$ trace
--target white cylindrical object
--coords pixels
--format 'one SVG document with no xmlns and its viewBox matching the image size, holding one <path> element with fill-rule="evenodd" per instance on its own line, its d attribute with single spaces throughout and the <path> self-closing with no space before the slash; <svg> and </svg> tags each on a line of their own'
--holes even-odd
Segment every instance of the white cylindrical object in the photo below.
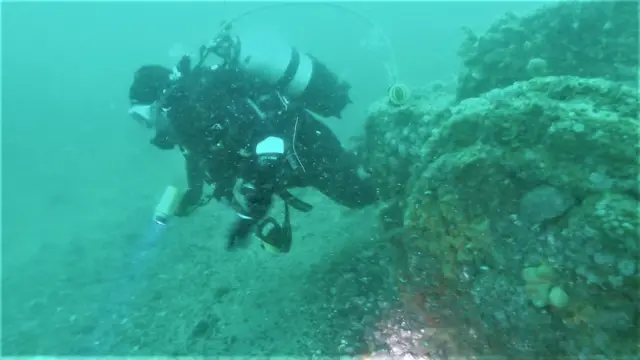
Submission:
<svg viewBox="0 0 640 360">
<path fill-rule="evenodd" d="M 168 186 L 162 196 L 160 200 L 156 206 L 154 214 L 154 221 L 155 221 L 161 224 L 166 224 L 170 217 L 174 214 L 179 198 L 179 193 L 176 187 L 172 186 Z"/>
<path fill-rule="evenodd" d="M 306 54 L 300 53 L 299 56 L 300 56 L 299 63 L 296 73 L 287 87 L 287 93 L 294 98 L 302 95 L 309 85 L 313 74 L 313 62 L 311 58 Z"/>
<path fill-rule="evenodd" d="M 267 36 L 264 34 L 248 33 L 239 35 L 240 49 L 238 59 L 239 65 L 242 70 L 254 75 L 271 84 L 277 84 L 285 74 L 291 59 L 292 48 L 285 42 L 274 36 Z"/>
</svg>

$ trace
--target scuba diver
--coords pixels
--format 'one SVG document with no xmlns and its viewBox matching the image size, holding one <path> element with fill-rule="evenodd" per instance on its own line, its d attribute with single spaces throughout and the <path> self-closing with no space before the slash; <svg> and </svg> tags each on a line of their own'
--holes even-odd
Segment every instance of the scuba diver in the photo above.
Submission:
<svg viewBox="0 0 640 360">
<path fill-rule="evenodd" d="M 278 41 L 269 42 L 259 36 L 235 36 L 227 27 L 209 44 L 201 47 L 198 61 L 194 66 L 190 56 L 184 56 L 173 69 L 157 65 L 144 65 L 136 71 L 129 91 L 130 115 L 156 133 L 150 142 L 161 149 L 179 148 L 185 157 L 188 188 L 176 209 L 176 216 L 187 216 L 213 198 L 231 204 L 238 216 L 227 237 L 227 249 L 246 247 L 252 231 L 261 239 L 263 248 L 278 252 L 289 252 L 292 238 L 288 206 L 304 212 L 311 210 L 312 206 L 293 196 L 286 189 L 312 186 L 337 203 L 356 210 L 377 201 L 377 193 L 371 180 L 359 174 L 359 163 L 356 155 L 346 150 L 332 131 L 310 113 L 339 117 L 341 112 L 350 102 L 348 93 L 350 85 L 341 80 L 316 58 Z M 280 225 L 268 215 L 275 195 L 284 201 L 284 224 Z M 205 59 L 213 53 L 223 61 L 215 66 L 205 66 Z M 215 187 L 209 198 L 202 195 L 205 182 Z"/>
</svg>

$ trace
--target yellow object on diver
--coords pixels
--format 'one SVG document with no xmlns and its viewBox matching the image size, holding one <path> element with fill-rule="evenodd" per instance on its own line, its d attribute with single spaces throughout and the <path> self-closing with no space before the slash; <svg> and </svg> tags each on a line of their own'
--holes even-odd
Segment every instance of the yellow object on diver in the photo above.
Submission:
<svg viewBox="0 0 640 360">
<path fill-rule="evenodd" d="M 160 200 L 156 206 L 153 219 L 158 223 L 163 225 L 167 223 L 170 217 L 173 216 L 180 199 L 179 192 L 177 188 L 173 186 L 168 186 L 164 192 Z"/>
<path fill-rule="evenodd" d="M 278 254 L 283 252 L 279 249 L 279 248 L 268 243 L 263 240 L 261 240 L 261 245 L 264 250 L 271 253 Z"/>
<path fill-rule="evenodd" d="M 399 106 L 404 105 L 409 99 L 411 95 L 411 91 L 407 85 L 401 83 L 397 83 L 390 86 L 388 92 L 388 97 L 389 101 L 392 105 Z"/>
</svg>

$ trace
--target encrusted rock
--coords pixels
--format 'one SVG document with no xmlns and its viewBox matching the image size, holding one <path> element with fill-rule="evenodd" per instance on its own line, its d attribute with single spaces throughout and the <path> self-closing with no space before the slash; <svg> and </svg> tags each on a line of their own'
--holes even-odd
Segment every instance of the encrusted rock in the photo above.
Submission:
<svg viewBox="0 0 640 360">
<path fill-rule="evenodd" d="M 365 127 L 366 136 L 362 148 L 363 159 L 369 170 L 379 182 L 382 199 L 387 200 L 401 196 L 411 172 L 411 164 L 418 162 L 425 156 L 426 150 L 424 146 L 425 139 L 433 135 L 437 128 L 437 123 L 434 119 L 434 114 L 450 105 L 454 97 L 452 91 L 448 91 L 443 84 L 437 83 L 423 88 L 413 89 L 411 97 L 405 105 L 399 106 L 390 105 L 388 98 L 384 98 L 371 105 Z"/>
<path fill-rule="evenodd" d="M 536 78 L 491 91 L 481 96 L 429 114 L 427 123 L 433 128 L 418 140 L 408 137 L 387 137 L 398 147 L 422 143 L 419 156 L 407 151 L 408 161 L 396 163 L 399 172 L 409 177 L 395 191 L 402 205 L 406 255 L 401 266 L 407 275 L 405 289 L 438 296 L 427 296 L 424 306 L 441 315 L 440 321 L 449 328 L 472 329 L 478 336 L 472 339 L 457 333 L 473 351 L 483 352 L 482 344 L 491 344 L 491 351 L 516 358 L 535 356 L 554 358 L 581 353 L 586 356 L 631 354 L 636 348 L 632 327 L 640 325 L 632 314 L 637 308 L 640 277 L 634 265 L 640 258 L 638 242 L 638 209 L 639 130 L 637 90 L 612 81 L 563 76 Z M 415 118 L 401 119 L 397 109 L 380 109 L 375 119 L 396 119 L 387 127 L 399 135 L 415 124 Z M 553 279 L 543 283 L 525 283 L 521 276 L 522 268 L 553 268 Z M 398 156 L 398 151 L 371 143 L 368 149 L 380 159 Z M 619 319 L 629 319 L 624 326 L 611 322 L 605 314 L 614 314 Z M 389 174 L 379 170 L 380 186 L 384 186 Z M 428 114 L 415 103 L 410 114 Z M 369 135 L 379 139 L 380 134 L 370 129 Z"/>
<path fill-rule="evenodd" d="M 534 77 L 553 75 L 572 75 L 584 77 L 598 77 L 637 86 L 638 42 L 638 1 L 574 1 L 555 3 L 544 7 L 530 15 L 521 18 L 509 13 L 494 24 L 485 34 L 477 35 L 467 29 L 467 39 L 458 50 L 466 67 L 459 78 L 457 96 L 459 100 L 477 96 L 492 89 L 503 87 Z"/>
</svg>

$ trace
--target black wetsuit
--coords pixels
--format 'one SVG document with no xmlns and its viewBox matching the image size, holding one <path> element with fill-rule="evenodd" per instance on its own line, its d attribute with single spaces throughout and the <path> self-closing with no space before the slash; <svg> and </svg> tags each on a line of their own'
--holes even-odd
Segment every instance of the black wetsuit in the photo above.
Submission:
<svg viewBox="0 0 640 360">
<path fill-rule="evenodd" d="M 237 178 L 241 178 L 255 189 L 247 195 L 247 216 L 255 220 L 246 222 L 245 226 L 250 226 L 267 214 L 273 196 L 283 189 L 312 186 L 339 204 L 351 208 L 359 208 L 376 202 L 376 192 L 372 183 L 358 176 L 359 164 L 355 155 L 345 150 L 336 136 L 326 125 L 316 119 L 303 108 L 287 103 L 271 88 L 261 85 L 254 79 L 247 79 L 237 71 L 223 68 L 211 69 L 206 68 L 190 76 L 190 80 L 177 87 L 164 102 L 173 133 L 165 138 L 165 134 L 158 134 L 158 143 L 175 142 L 186 152 L 188 181 L 192 197 L 200 198 L 205 180 L 215 185 L 217 198 L 230 197 Z M 279 156 L 265 160 L 256 154 L 256 146 L 267 137 L 276 137 L 284 140 L 285 152 Z"/>
</svg>

